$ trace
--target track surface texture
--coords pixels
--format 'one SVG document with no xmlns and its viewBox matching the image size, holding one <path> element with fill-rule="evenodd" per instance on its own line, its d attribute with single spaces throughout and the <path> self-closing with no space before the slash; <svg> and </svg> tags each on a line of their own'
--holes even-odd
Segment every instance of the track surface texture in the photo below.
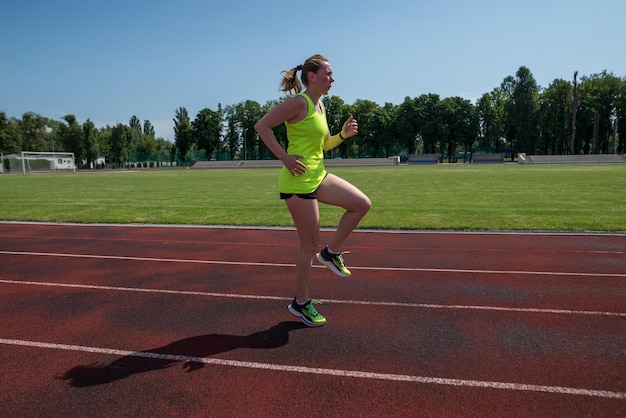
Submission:
<svg viewBox="0 0 626 418">
<path fill-rule="evenodd" d="M 250 416 L 395 417 L 505 417 L 614 417 L 626 415 L 626 234 L 466 233 L 356 231 L 346 243 L 346 262 L 353 276 L 341 279 L 320 265 L 313 266 L 311 292 L 328 324 L 308 329 L 286 310 L 295 289 L 293 264 L 298 248 L 296 232 L 290 229 L 244 229 L 236 228 L 0 223 L 0 416 L 50 417 L 161 416 L 210 417 Z M 329 240 L 331 231 L 321 231 L 321 246 Z"/>
</svg>

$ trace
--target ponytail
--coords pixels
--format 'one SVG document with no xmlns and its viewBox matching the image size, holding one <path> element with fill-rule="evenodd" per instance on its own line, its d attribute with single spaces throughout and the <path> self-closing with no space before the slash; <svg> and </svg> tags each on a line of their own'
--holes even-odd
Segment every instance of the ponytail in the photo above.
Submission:
<svg viewBox="0 0 626 418">
<path fill-rule="evenodd" d="M 282 91 L 287 92 L 294 92 L 296 95 L 302 91 L 302 85 L 300 81 L 297 76 L 297 71 L 301 71 L 303 67 L 302 65 L 298 65 L 290 70 L 281 72 L 283 79 L 280 86 Z"/>
<path fill-rule="evenodd" d="M 308 73 L 311 72 L 316 73 L 323 63 L 329 61 L 321 55 L 317 54 L 307 59 L 303 65 L 299 65 L 287 71 L 283 71 L 281 74 L 283 78 L 280 84 L 281 91 L 298 94 L 302 91 L 302 83 L 306 86 L 308 85 Z M 297 74 L 298 70 L 302 72 L 301 77 L 302 82 L 298 79 Z"/>
</svg>

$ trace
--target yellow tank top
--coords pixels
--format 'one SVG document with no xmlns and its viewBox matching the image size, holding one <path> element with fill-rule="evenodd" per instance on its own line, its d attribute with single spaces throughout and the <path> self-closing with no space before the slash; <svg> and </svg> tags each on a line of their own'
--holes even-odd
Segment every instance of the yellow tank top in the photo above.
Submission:
<svg viewBox="0 0 626 418">
<path fill-rule="evenodd" d="M 294 124 L 285 122 L 289 144 L 288 145 L 287 154 L 297 154 L 306 157 L 300 160 L 307 166 L 307 171 L 304 175 L 294 176 L 283 166 L 279 176 L 279 191 L 283 193 L 306 194 L 316 191 L 326 174 L 324 163 L 324 154 L 323 147 L 329 131 L 324 107 L 320 101 L 322 113 L 318 113 L 312 101 L 304 92 L 297 95 L 304 97 L 307 101 L 307 116 L 302 120 Z"/>
</svg>

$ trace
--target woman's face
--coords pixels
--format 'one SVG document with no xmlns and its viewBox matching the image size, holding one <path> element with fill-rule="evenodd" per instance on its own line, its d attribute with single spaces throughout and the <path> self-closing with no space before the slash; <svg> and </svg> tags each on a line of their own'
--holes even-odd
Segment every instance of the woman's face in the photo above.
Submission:
<svg viewBox="0 0 626 418">
<path fill-rule="evenodd" d="M 309 88 L 313 88 L 322 95 L 327 95 L 334 81 L 332 68 L 328 62 L 324 62 L 321 66 L 316 73 L 312 73 L 310 80 Z"/>
</svg>

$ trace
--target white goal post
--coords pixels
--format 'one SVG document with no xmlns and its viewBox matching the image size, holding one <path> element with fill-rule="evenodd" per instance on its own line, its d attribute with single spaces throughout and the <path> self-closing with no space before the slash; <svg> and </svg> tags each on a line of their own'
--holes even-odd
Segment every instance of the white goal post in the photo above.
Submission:
<svg viewBox="0 0 626 418">
<path fill-rule="evenodd" d="M 16 172 L 21 168 L 22 174 L 35 173 L 52 173 L 60 171 L 65 172 L 71 171 L 75 173 L 76 169 L 74 154 L 67 152 L 28 152 L 24 151 L 19 154 L 14 154 L 10 156 L 4 156 L 9 158 L 11 162 L 11 172 Z"/>
</svg>

